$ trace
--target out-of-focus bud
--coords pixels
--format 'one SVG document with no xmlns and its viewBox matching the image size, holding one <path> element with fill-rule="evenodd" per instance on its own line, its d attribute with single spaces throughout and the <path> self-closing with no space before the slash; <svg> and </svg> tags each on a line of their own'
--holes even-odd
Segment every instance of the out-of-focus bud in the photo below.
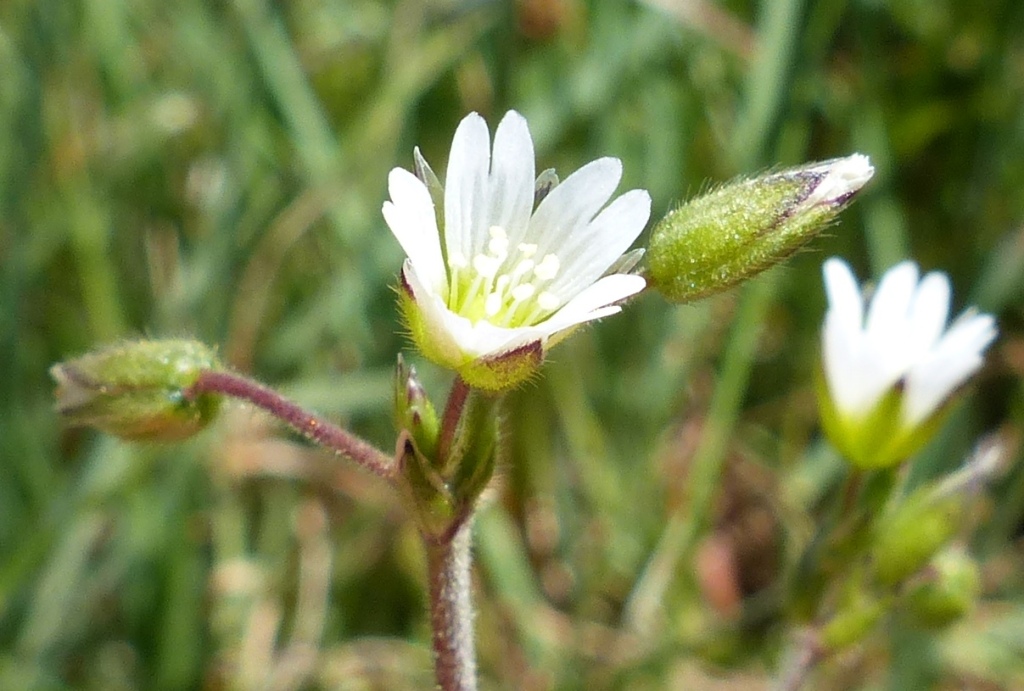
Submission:
<svg viewBox="0 0 1024 691">
<path fill-rule="evenodd" d="M 887 606 L 886 602 L 861 590 L 849 593 L 846 600 L 831 619 L 822 627 L 820 641 L 828 651 L 839 651 L 862 640 L 871 630 L 886 612 Z"/>
<path fill-rule="evenodd" d="M 975 560 L 960 547 L 955 547 L 941 551 L 931 562 L 926 579 L 907 594 L 906 605 L 909 612 L 921 623 L 927 626 L 938 628 L 952 624 L 970 611 L 977 601 L 981 588 L 980 570 Z"/>
<path fill-rule="evenodd" d="M 875 574 L 878 581 L 885 586 L 895 586 L 924 567 L 936 552 L 951 539 L 959 527 L 964 511 L 964 498 L 956 494 L 947 493 L 934 486 L 925 486 L 913 492 L 893 511 L 879 520 L 872 552 Z"/>
<path fill-rule="evenodd" d="M 185 393 L 203 371 L 220 369 L 220 364 L 212 350 L 200 343 L 185 340 L 128 341 L 53 366 L 49 372 L 58 385 L 55 393 L 58 412 L 73 425 L 92 426 L 119 437 L 130 440 L 172 441 L 189 437 L 205 427 L 216 416 L 222 396 L 206 393 L 188 398 Z"/>
<path fill-rule="evenodd" d="M 829 224 L 873 175 L 874 171 L 867 156 L 856 154 L 847 157 L 807 165 L 727 184 L 687 203 L 667 215 L 653 229 L 647 255 L 649 282 L 672 302 L 689 302 L 726 289 L 784 260 Z"/>
<path fill-rule="evenodd" d="M 922 569 L 951 539 L 960 528 L 972 496 L 981 490 L 989 480 L 1003 468 L 1007 450 L 999 438 L 993 436 L 982 439 L 962 467 L 937 482 L 920 487 L 908 496 L 894 509 L 879 519 L 875 526 L 875 536 L 871 552 L 876 580 L 883 585 L 895 586 Z"/>
<path fill-rule="evenodd" d="M 396 423 L 400 431 L 405 429 L 410 434 L 419 452 L 429 459 L 436 455 L 437 440 L 439 424 L 435 410 L 418 378 L 415 367 L 407 366 L 400 353 L 397 360 L 395 379 L 394 408 Z"/>
</svg>

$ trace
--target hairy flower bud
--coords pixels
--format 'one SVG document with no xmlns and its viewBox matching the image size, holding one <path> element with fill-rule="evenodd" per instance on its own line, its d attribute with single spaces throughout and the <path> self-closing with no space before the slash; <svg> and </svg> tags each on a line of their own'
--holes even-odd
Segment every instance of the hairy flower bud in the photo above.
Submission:
<svg viewBox="0 0 1024 691">
<path fill-rule="evenodd" d="M 220 369 L 220 365 L 214 353 L 202 344 L 186 340 L 128 341 L 53 366 L 50 372 L 57 384 L 56 399 L 58 412 L 73 425 L 92 426 L 124 439 L 166 441 L 183 439 L 201 430 L 216 416 L 221 400 L 220 396 L 208 393 L 188 398 L 185 393 L 203 371 Z"/>
<path fill-rule="evenodd" d="M 727 184 L 688 202 L 670 213 L 653 228 L 648 254 L 648 281 L 672 302 L 689 302 L 726 289 L 782 261 L 829 224 L 872 176 L 874 171 L 866 155 L 856 154 L 849 157 L 793 168 Z"/>
<path fill-rule="evenodd" d="M 396 423 L 399 429 L 407 431 L 412 438 L 419 452 L 428 458 L 434 458 L 436 451 L 439 424 L 435 410 L 418 378 L 415 367 L 406 365 L 403 357 L 399 354 L 396 368 L 394 406 Z"/>
</svg>

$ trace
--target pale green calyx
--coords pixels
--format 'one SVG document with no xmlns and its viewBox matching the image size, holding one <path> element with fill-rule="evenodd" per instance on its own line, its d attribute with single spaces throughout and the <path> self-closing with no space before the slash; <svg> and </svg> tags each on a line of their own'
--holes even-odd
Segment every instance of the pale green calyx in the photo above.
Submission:
<svg viewBox="0 0 1024 691">
<path fill-rule="evenodd" d="M 220 369 L 220 364 L 212 350 L 200 343 L 184 340 L 128 341 L 53 366 L 50 372 L 57 384 L 56 399 L 58 412 L 73 425 L 92 426 L 119 437 L 131 440 L 171 441 L 185 438 L 201 430 L 216 416 L 222 396 L 206 393 L 190 397 L 188 390 L 203 371 Z"/>
<path fill-rule="evenodd" d="M 857 154 L 844 158 L 807 165 L 727 184 L 692 200 L 670 213 L 655 226 L 647 253 L 648 266 L 647 277 L 652 285 L 672 302 L 689 302 L 726 289 L 782 261 L 829 224 L 873 175 L 874 171 L 867 156 Z"/>
<path fill-rule="evenodd" d="M 644 228 L 650 214 L 650 196 L 643 190 L 630 190 L 609 203 L 622 174 L 620 161 L 604 157 L 587 165 L 560 183 L 551 170 L 535 175 L 533 144 L 524 117 L 510 110 L 498 126 L 493 143 L 484 120 L 474 112 L 462 120 L 455 134 L 443 189 L 418 151 L 415 158 L 417 175 L 396 167 L 389 175 L 390 200 L 383 204 L 383 216 L 407 255 L 402 271 L 401 305 L 409 331 L 421 352 L 432 361 L 454 370 L 472 387 L 503 392 L 536 373 L 548 349 L 584 323 L 619 312 L 618 302 L 644 289 L 644 278 L 630 273 L 606 273 Z"/>
</svg>

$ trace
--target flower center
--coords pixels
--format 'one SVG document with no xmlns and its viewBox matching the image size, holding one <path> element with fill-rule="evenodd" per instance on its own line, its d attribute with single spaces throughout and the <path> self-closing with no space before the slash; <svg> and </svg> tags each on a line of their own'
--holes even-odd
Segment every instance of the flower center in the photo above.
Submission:
<svg viewBox="0 0 1024 691">
<path fill-rule="evenodd" d="M 560 269 L 560 262 L 556 254 L 547 254 L 536 260 L 537 244 L 519 243 L 511 254 L 507 233 L 503 227 L 493 226 L 488 231 L 489 236 L 485 251 L 476 255 L 470 260 L 457 252 L 448 256 L 449 284 L 448 308 L 475 323 L 485 320 L 497 326 L 513 328 L 537 324 L 561 306 L 560 297 L 546 289 L 556 277 Z"/>
</svg>

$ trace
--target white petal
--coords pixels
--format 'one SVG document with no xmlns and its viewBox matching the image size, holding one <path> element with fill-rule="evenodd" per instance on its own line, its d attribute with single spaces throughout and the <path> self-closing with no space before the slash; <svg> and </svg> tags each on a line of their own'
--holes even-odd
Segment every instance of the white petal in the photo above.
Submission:
<svg viewBox="0 0 1024 691">
<path fill-rule="evenodd" d="M 912 359 L 916 360 L 933 347 L 943 332 L 948 317 L 951 291 L 948 277 L 940 272 L 931 272 L 925 276 L 915 291 L 907 319 L 907 334 L 912 343 Z"/>
<path fill-rule="evenodd" d="M 856 416 L 867 412 L 887 386 L 888 382 L 880 378 L 879 371 L 866 351 L 863 335 L 859 328 L 852 329 L 848 319 L 835 310 L 830 310 L 826 316 L 822 339 L 823 363 L 830 394 L 837 408 L 846 414 Z"/>
<path fill-rule="evenodd" d="M 893 267 L 886 272 L 878 286 L 872 299 L 868 312 L 865 328 L 868 338 L 878 344 L 888 344 L 894 341 L 899 342 L 899 337 L 904 331 L 907 317 L 918 279 L 918 268 L 913 262 L 905 261 Z"/>
<path fill-rule="evenodd" d="M 432 340 L 441 350 L 456 352 L 459 347 L 445 319 L 445 313 L 450 313 L 442 297 L 425 285 L 411 261 L 407 259 L 403 266 L 402 272 L 405 281 L 412 291 L 414 299 L 432 335 Z"/>
<path fill-rule="evenodd" d="M 859 331 L 863 329 L 863 300 L 859 286 L 848 264 L 839 258 L 830 258 L 823 264 L 823 273 L 827 297 L 829 304 L 829 312 L 835 314 L 836 318 L 844 322 L 846 331 Z"/>
<path fill-rule="evenodd" d="M 916 424 L 929 416 L 945 399 L 983 364 L 982 353 L 997 335 L 994 319 L 989 315 L 978 315 L 968 314 L 959 318 L 931 352 L 911 369 L 908 375 L 904 407 L 904 422 L 909 426 Z"/>
<path fill-rule="evenodd" d="M 561 249 L 578 234 L 585 234 L 588 225 L 606 203 L 619 183 L 622 171 L 621 161 L 614 158 L 601 158 L 586 165 L 571 175 L 548 194 L 538 207 L 531 220 L 529 241 L 538 244 L 538 257 L 551 253 L 561 256 Z"/>
<path fill-rule="evenodd" d="M 856 416 L 867 412 L 884 392 L 898 380 L 903 370 L 894 370 L 891 364 L 891 355 L 886 348 L 879 353 L 865 334 L 863 321 L 864 307 L 860 289 L 848 264 L 840 259 L 832 258 L 824 263 L 823 272 L 829 307 L 825 320 L 822 339 L 824 369 L 830 392 L 837 407 L 846 414 Z"/>
<path fill-rule="evenodd" d="M 488 128 L 483 118 L 476 113 L 470 113 L 460 123 L 454 135 L 446 174 L 445 189 L 445 223 L 444 236 L 448 257 L 457 254 L 470 259 L 482 249 L 488 227 L 484 227 L 487 212 L 488 194 L 488 174 L 490 155 L 490 140 Z"/>
<path fill-rule="evenodd" d="M 448 283 L 442 256 L 434 206 L 427 188 L 415 175 L 403 169 L 394 168 L 389 175 L 389 190 L 392 201 L 384 203 L 382 212 L 392 232 L 415 267 L 420 277 L 435 291 L 443 293 Z"/>
<path fill-rule="evenodd" d="M 643 190 L 631 190 L 616 199 L 609 205 L 589 224 L 585 236 L 581 234 L 570 239 L 558 252 L 563 259 L 561 274 L 547 290 L 564 297 L 572 296 L 599 278 L 628 248 L 642 231 L 649 219 L 651 202 L 649 194 Z"/>
<path fill-rule="evenodd" d="M 614 303 L 639 292 L 647 285 L 645 279 L 641 276 L 629 274 L 614 274 L 600 279 L 574 297 L 549 319 L 537 325 L 537 328 L 543 329 L 550 333 L 555 333 L 577 324 L 596 319 L 619 310 L 617 305 L 611 313 L 606 310 Z"/>
<path fill-rule="evenodd" d="M 515 247 L 522 241 L 528 229 L 530 217 L 533 209 L 535 170 L 534 148 L 526 121 L 520 114 L 510 110 L 498 125 L 495 136 L 489 183 L 490 197 L 486 228 L 495 225 L 505 229 L 508 235 L 510 246 Z"/>
</svg>

